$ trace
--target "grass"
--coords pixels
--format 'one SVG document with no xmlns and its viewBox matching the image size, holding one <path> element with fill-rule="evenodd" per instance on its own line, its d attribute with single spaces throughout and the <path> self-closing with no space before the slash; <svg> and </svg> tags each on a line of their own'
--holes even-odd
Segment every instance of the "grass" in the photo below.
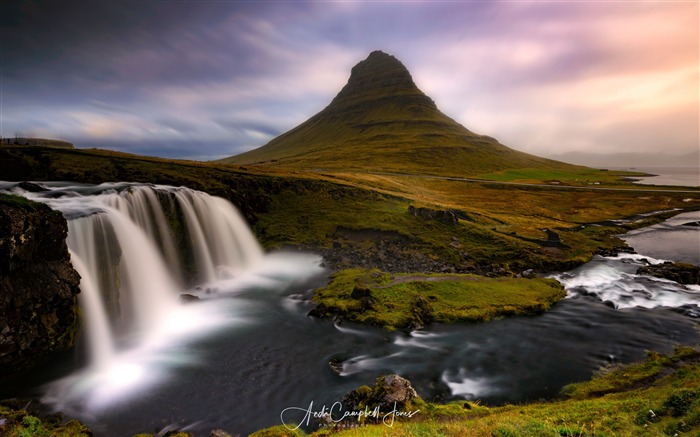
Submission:
<svg viewBox="0 0 700 437">
<path fill-rule="evenodd" d="M 626 230 L 618 226 L 588 226 L 597 222 L 624 218 L 649 211 L 676 208 L 687 210 L 700 208 L 700 189 L 693 193 L 613 191 L 491 184 L 397 175 L 377 175 L 353 172 L 315 172 L 292 171 L 273 167 L 257 168 L 155 158 L 101 150 L 71 150 L 3 145 L 0 149 L 0 174 L 10 180 L 67 180 L 90 183 L 124 180 L 187 186 L 229 199 L 240 209 L 265 247 L 270 248 L 291 246 L 341 254 L 333 264 L 339 268 L 374 266 L 387 271 L 435 271 L 447 267 L 459 272 L 497 272 L 508 275 L 532 268 L 542 271 L 568 269 L 589 259 L 596 250 L 622 244 L 613 236 Z M 458 210 L 461 218 L 454 225 L 409 214 L 409 205 L 436 210 Z M 562 246 L 548 247 L 543 229 L 552 229 L 560 235 Z M 627 184 L 621 188 L 640 188 Z"/>
<path fill-rule="evenodd" d="M 0 205 L 14 206 L 33 211 L 39 208 L 43 207 L 41 203 L 34 202 L 27 199 L 21 196 L 8 194 L 0 193 Z"/>
<path fill-rule="evenodd" d="M 510 169 L 489 173 L 479 175 L 478 178 L 489 180 L 504 182 L 535 183 L 545 183 L 553 185 L 558 185 L 562 184 L 571 185 L 583 185 L 618 184 L 623 183 L 622 177 L 631 177 L 637 175 L 644 175 L 644 173 L 639 173 L 623 171 L 610 171 L 583 167 L 578 168 L 556 169 L 528 168 Z"/>
<path fill-rule="evenodd" d="M 72 420 L 64 421 L 62 414 L 56 414 L 38 417 L 28 412 L 25 408 L 11 405 L 0 405 L 0 435 L 7 437 L 87 437 L 92 436 L 92 432 L 84 425 L 76 420 Z"/>
<path fill-rule="evenodd" d="M 413 274 L 391 275 L 378 270 L 350 269 L 333 274 L 329 285 L 315 291 L 313 299 L 319 306 L 318 313 L 340 317 L 341 319 L 380 326 L 390 329 L 421 327 L 433 322 L 445 323 L 456 322 L 479 322 L 505 316 L 538 314 L 550 308 L 553 303 L 565 297 L 566 292 L 556 280 L 541 278 L 532 279 L 518 278 L 490 278 L 474 275 L 417 275 Z"/>
</svg>

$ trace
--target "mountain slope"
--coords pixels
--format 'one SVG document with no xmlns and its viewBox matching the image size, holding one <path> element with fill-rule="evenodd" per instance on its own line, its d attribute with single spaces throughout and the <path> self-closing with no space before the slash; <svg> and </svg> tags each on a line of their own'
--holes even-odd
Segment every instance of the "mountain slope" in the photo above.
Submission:
<svg viewBox="0 0 700 437">
<path fill-rule="evenodd" d="M 578 167 L 516 151 L 501 144 L 493 138 L 473 133 L 438 110 L 434 102 L 417 88 L 405 66 L 394 57 L 376 50 L 353 68 L 348 82 L 328 106 L 305 122 L 257 149 L 225 159 L 220 162 L 244 165 L 278 166 L 287 168 L 409 173 L 454 176 L 473 176 L 513 168 L 574 169 Z"/>
</svg>

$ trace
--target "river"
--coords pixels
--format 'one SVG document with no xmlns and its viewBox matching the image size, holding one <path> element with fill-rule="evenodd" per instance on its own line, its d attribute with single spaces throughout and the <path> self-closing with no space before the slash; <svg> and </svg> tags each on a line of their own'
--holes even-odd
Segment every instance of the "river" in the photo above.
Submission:
<svg viewBox="0 0 700 437">
<path fill-rule="evenodd" d="M 309 317 L 311 291 L 327 281 L 328 272 L 321 267 L 321 259 L 313 254 L 292 252 L 268 254 L 245 274 L 208 283 L 209 294 L 200 288 L 189 290 L 202 300 L 183 306 L 177 324 L 189 326 L 169 334 L 164 342 L 146 347 L 127 347 L 112 358 L 112 366 L 99 375 L 90 368 L 86 340 L 42 369 L 38 369 L 0 388 L 0 397 L 31 396 L 42 398 L 47 405 L 83 420 L 99 436 L 128 436 L 136 433 L 180 429 L 206 435 L 212 429 L 221 428 L 234 435 L 303 418 L 279 415 L 288 407 L 319 410 L 342 398 L 347 391 L 372 382 L 380 375 L 393 372 L 407 377 L 426 400 L 444 401 L 458 399 L 479 400 L 487 406 L 555 398 L 564 384 L 589 379 L 595 370 L 614 363 L 627 363 L 643 359 L 647 350 L 669 353 L 675 344 L 698 344 L 700 288 L 635 275 L 637 266 L 676 257 L 700 264 L 688 245 L 679 245 L 676 253 L 656 252 L 652 243 L 641 256 L 625 254 L 615 257 L 595 257 L 593 261 L 572 271 L 556 275 L 565 285 L 570 295 L 545 314 L 533 317 L 515 317 L 477 324 L 436 325 L 414 332 L 394 332 Z M 662 232 L 666 238 L 676 232 L 700 240 L 700 229 L 686 224 L 700 220 L 700 213 L 682 214 L 659 226 L 631 234 L 634 247 L 656 238 Z M 328 364 L 333 359 L 343 364 L 339 375 Z"/>
</svg>

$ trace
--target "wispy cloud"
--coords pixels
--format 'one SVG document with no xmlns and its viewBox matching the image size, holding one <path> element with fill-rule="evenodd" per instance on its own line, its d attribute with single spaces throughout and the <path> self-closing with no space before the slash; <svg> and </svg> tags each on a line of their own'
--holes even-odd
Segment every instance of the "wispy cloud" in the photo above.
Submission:
<svg viewBox="0 0 700 437">
<path fill-rule="evenodd" d="M 30 132 L 67 139 L 86 146 L 114 147 L 138 153 L 172 156 L 220 157 L 261 145 L 321 110 L 345 84 L 352 66 L 374 49 L 382 49 L 402 59 L 418 84 L 445 113 L 477 132 L 492 135 L 511 147 L 542 154 L 579 150 L 610 152 L 667 150 L 681 153 L 698 147 L 698 2 L 454 2 L 422 3 L 219 2 L 135 3 L 101 2 L 59 3 L 28 1 L 2 3 L 2 135 Z M 33 32 L 20 32 L 31 23 Z"/>
</svg>

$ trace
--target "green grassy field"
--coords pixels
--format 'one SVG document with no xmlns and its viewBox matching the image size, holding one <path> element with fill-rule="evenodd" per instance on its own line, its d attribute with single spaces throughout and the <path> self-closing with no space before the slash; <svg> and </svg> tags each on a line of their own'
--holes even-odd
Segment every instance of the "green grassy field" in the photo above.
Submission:
<svg viewBox="0 0 700 437">
<path fill-rule="evenodd" d="M 346 320 L 394 329 L 401 328 L 413 329 L 433 323 L 470 322 L 480 322 L 506 316 L 539 314 L 550 308 L 553 303 L 565 297 L 566 293 L 557 281 L 543 278 L 488 278 L 476 275 L 403 274 L 394 276 L 378 270 L 350 269 L 333 274 L 329 285 L 315 291 L 313 301 L 319 304 L 325 313 Z"/>
</svg>

